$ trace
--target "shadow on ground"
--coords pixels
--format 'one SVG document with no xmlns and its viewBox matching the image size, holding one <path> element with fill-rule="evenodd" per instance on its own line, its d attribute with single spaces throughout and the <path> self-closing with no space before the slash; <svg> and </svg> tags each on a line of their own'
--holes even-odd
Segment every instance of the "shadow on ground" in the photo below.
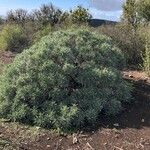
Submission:
<svg viewBox="0 0 150 150">
<path fill-rule="evenodd" d="M 106 128 L 114 128 L 114 127 L 119 129 L 130 128 L 134 128 L 139 129 L 143 127 L 150 127 L 150 83 L 148 83 L 144 80 L 142 80 L 134 81 L 133 79 L 129 78 L 125 78 L 125 80 L 132 83 L 134 87 L 133 96 L 134 98 L 131 104 L 127 105 L 125 105 L 125 110 L 120 114 L 112 118 L 104 116 L 100 116 L 100 120 L 98 124 L 97 129 L 101 127 Z"/>
</svg>

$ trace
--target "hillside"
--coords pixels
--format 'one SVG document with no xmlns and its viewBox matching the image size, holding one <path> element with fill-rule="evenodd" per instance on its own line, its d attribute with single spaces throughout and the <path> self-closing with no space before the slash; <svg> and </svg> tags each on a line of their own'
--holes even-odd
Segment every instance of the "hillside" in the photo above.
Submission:
<svg viewBox="0 0 150 150">
<path fill-rule="evenodd" d="M 108 20 L 96 19 L 92 19 L 90 20 L 89 21 L 89 25 L 93 27 L 97 27 L 103 25 L 113 25 L 117 24 L 117 22 Z"/>
</svg>

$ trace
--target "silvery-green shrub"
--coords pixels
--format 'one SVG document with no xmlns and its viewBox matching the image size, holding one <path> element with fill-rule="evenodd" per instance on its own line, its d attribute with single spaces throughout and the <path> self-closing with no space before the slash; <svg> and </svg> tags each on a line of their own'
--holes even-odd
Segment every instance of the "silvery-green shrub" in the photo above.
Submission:
<svg viewBox="0 0 150 150">
<path fill-rule="evenodd" d="M 114 115 L 122 110 L 122 103 L 129 102 L 131 95 L 130 96 L 131 87 L 122 78 L 119 69 L 123 68 L 124 58 L 121 52 L 113 45 L 111 40 L 107 37 L 93 33 L 85 29 L 75 30 L 71 30 L 54 32 L 44 38 L 38 43 L 33 46 L 28 50 L 24 50 L 21 54 L 17 56 L 13 63 L 5 69 L 4 73 L 0 78 L 0 117 L 7 118 L 13 121 L 17 121 L 50 128 L 59 128 L 63 130 L 74 127 L 76 128 L 87 123 L 94 123 L 101 112 L 110 115 Z"/>
</svg>

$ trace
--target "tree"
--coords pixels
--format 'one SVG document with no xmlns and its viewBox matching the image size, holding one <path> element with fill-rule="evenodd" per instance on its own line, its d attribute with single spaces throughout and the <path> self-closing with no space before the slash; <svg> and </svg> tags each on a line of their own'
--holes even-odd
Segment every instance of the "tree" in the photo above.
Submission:
<svg viewBox="0 0 150 150">
<path fill-rule="evenodd" d="M 3 24 L 4 21 L 0 15 L 0 25 Z"/>
<path fill-rule="evenodd" d="M 126 24 L 132 25 L 132 27 L 136 28 L 138 22 L 137 9 L 136 4 L 136 0 L 127 0 L 125 4 L 123 6 L 123 22 L 128 23 Z"/>
<path fill-rule="evenodd" d="M 18 24 L 24 25 L 24 24 L 27 20 L 28 16 L 27 11 L 23 9 L 18 9 L 14 11 L 12 10 L 7 13 L 7 17 L 6 18 L 7 22 L 14 22 Z"/>
<path fill-rule="evenodd" d="M 62 13 L 62 11 L 60 9 L 56 8 L 51 4 L 45 5 L 47 4 L 45 4 L 41 6 L 40 10 L 35 10 L 33 13 L 35 20 L 39 22 L 40 24 L 44 25 L 51 24 L 49 25 L 53 26 L 59 22 L 60 17 Z"/>
<path fill-rule="evenodd" d="M 137 11 L 141 19 L 147 22 L 149 22 L 150 20 L 150 0 L 138 0 L 137 3 Z"/>
<path fill-rule="evenodd" d="M 124 21 L 129 24 L 131 24 L 134 28 L 138 23 L 145 22 L 149 22 L 150 20 L 150 0 L 127 0 L 125 4 L 123 6 L 123 21 Z"/>
<path fill-rule="evenodd" d="M 77 23 L 82 24 L 83 23 L 87 23 L 89 19 L 93 18 L 92 17 L 88 10 L 88 9 L 81 7 L 83 6 L 78 6 L 75 10 L 71 10 L 70 13 L 71 19 L 73 23 Z"/>
</svg>

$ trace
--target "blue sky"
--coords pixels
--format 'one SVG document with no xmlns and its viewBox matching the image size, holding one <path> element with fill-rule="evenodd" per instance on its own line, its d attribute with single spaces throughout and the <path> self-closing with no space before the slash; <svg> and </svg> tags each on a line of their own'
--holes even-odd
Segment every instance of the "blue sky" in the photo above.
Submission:
<svg viewBox="0 0 150 150">
<path fill-rule="evenodd" d="M 46 3 L 44 4 L 50 3 L 54 4 L 54 5 L 63 10 L 68 10 L 75 7 L 75 6 L 80 5 L 89 9 L 91 14 L 93 15 L 93 18 L 105 19 L 110 20 L 119 20 L 120 17 L 122 13 L 122 9 L 121 6 L 125 0 L 0 0 L 0 15 L 4 16 L 8 10 L 13 9 L 22 8 L 30 11 L 30 10 L 39 8 L 41 4 Z"/>
</svg>

